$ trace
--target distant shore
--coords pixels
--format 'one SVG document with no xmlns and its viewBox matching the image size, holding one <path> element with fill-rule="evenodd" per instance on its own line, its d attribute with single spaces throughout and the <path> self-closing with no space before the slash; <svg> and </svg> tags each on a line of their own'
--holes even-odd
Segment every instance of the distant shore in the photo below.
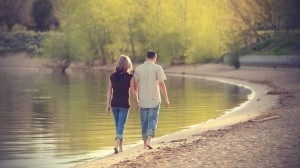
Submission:
<svg viewBox="0 0 300 168">
<path fill-rule="evenodd" d="M 216 167 L 300 167 L 300 84 L 300 71 L 296 69 L 281 70 L 279 69 L 272 69 L 244 68 L 237 70 L 233 69 L 221 64 L 201 64 L 196 65 L 168 66 L 164 68 L 168 75 L 183 75 L 195 78 L 203 78 L 209 80 L 217 80 L 223 82 L 228 82 L 249 87 L 254 91 L 250 101 L 235 109 L 235 111 L 218 118 L 211 122 L 203 123 L 190 128 L 160 138 L 154 139 L 154 150 L 143 150 L 141 144 L 126 148 L 124 152 L 116 155 L 111 155 L 104 158 L 96 158 L 92 161 L 81 163 L 75 166 L 80 168 L 117 167 Z M 19 63 L 27 63 L 31 66 L 22 66 L 25 67 L 38 68 L 39 63 L 32 60 L 25 60 L 24 55 L 10 61 L 15 62 L 15 68 L 17 68 Z M 1 58 L 0 65 L 7 63 L 7 57 L 5 61 Z M 112 68 L 108 65 L 107 69 Z"/>
</svg>

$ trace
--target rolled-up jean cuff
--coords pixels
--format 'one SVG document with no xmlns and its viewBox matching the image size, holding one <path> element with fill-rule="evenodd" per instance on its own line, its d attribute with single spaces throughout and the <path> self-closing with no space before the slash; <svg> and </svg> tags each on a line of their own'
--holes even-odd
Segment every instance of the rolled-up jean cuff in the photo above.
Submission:
<svg viewBox="0 0 300 168">
<path fill-rule="evenodd" d="M 154 129 L 148 129 L 147 131 L 147 135 L 150 136 L 154 137 L 156 132 L 156 130 Z"/>
<path fill-rule="evenodd" d="M 123 138 L 123 135 L 117 134 L 115 140 L 120 139 L 122 142 Z"/>
<path fill-rule="evenodd" d="M 148 135 L 146 134 L 142 134 L 142 137 L 144 141 L 148 139 Z"/>
</svg>

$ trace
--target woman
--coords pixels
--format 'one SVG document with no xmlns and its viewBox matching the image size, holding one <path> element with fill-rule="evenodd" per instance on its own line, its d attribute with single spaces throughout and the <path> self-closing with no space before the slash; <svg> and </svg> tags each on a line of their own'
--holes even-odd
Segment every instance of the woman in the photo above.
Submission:
<svg viewBox="0 0 300 168">
<path fill-rule="evenodd" d="M 107 96 L 107 106 L 106 111 L 109 115 L 111 108 L 113 113 L 115 122 L 116 130 L 116 139 L 115 137 L 116 143 L 114 149 L 114 153 L 116 154 L 123 151 L 122 147 L 123 137 L 123 133 L 127 118 L 130 106 L 129 101 L 129 91 L 131 90 L 134 101 L 137 109 L 139 107 L 139 103 L 137 99 L 137 95 L 134 84 L 133 74 L 131 74 L 132 66 L 131 60 L 128 56 L 122 55 L 117 59 L 116 66 L 114 72 L 110 76 L 108 89 Z"/>
</svg>

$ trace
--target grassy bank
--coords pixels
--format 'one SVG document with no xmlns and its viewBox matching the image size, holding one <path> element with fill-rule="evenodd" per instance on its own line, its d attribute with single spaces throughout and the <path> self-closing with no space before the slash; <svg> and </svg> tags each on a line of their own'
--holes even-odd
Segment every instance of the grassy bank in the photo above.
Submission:
<svg viewBox="0 0 300 168">
<path fill-rule="evenodd" d="M 299 55 L 300 57 L 300 31 L 296 33 L 287 34 L 276 38 L 268 39 L 262 42 L 257 44 L 253 44 L 245 48 L 240 49 L 240 55 L 270 55 L 274 56 L 287 55 Z"/>
</svg>

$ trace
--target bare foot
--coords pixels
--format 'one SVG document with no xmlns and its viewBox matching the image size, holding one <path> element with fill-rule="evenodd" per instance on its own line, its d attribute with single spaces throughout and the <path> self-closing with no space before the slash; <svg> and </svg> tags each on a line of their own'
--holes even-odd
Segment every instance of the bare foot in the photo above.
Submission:
<svg viewBox="0 0 300 168">
<path fill-rule="evenodd" d="M 124 141 L 120 140 L 119 145 L 119 152 L 123 152 L 122 144 L 123 142 Z"/>
<path fill-rule="evenodd" d="M 114 148 L 114 154 L 118 154 L 118 149 L 116 148 Z"/>
<path fill-rule="evenodd" d="M 153 149 L 154 148 L 150 145 L 147 145 L 148 150 L 149 149 Z"/>
<path fill-rule="evenodd" d="M 150 140 L 147 140 L 146 143 L 146 148 L 149 149 L 153 149 L 152 144 L 151 146 Z"/>
</svg>

